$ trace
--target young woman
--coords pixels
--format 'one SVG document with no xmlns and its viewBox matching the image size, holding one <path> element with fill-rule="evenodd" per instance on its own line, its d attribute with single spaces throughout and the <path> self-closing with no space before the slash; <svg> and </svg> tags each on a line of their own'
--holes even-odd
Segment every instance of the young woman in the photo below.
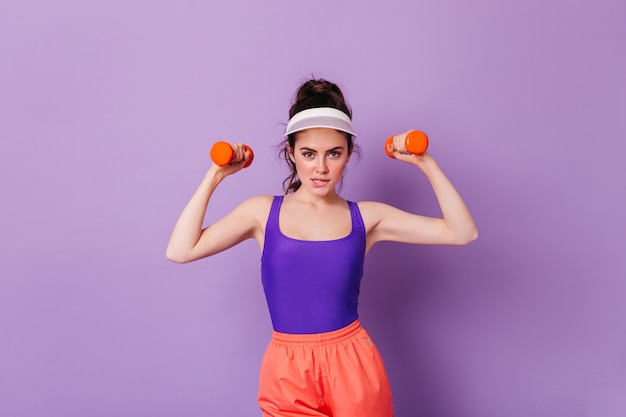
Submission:
<svg viewBox="0 0 626 417">
<path fill-rule="evenodd" d="M 389 241 L 417 244 L 466 245 L 477 238 L 477 230 L 472 217 L 462 199 L 429 153 L 417 155 L 408 153 L 401 138 L 396 136 L 388 148 L 399 161 L 414 165 L 426 175 L 434 191 L 442 212 L 442 218 L 432 218 L 406 212 L 380 202 L 350 202 L 339 196 L 337 189 L 354 149 L 351 112 L 338 86 L 325 80 L 311 79 L 301 85 L 289 113 L 283 153 L 292 173 L 284 182 L 285 196 L 258 196 L 246 200 L 223 218 L 203 229 L 203 221 L 212 193 L 224 178 L 239 171 L 251 156 L 241 144 L 230 144 L 236 151 L 234 162 L 226 166 L 212 165 L 176 223 L 167 248 L 167 257 L 174 262 L 189 262 L 213 255 L 250 238 L 256 239 L 262 252 L 262 280 L 274 331 L 262 363 L 258 400 L 264 416 L 284 416 L 385 417 L 393 416 L 391 393 L 381 357 L 358 319 L 357 304 L 365 254 L 376 242 Z"/>
</svg>

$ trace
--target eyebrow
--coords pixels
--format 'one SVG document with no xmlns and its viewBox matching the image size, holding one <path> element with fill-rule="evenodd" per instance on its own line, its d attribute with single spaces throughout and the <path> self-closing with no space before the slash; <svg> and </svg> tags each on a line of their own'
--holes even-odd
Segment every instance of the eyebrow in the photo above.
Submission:
<svg viewBox="0 0 626 417">
<path fill-rule="evenodd" d="M 335 147 L 330 149 L 324 152 L 330 152 L 335 151 L 342 150 L 346 149 L 342 146 L 337 146 Z M 317 152 L 317 150 L 307 147 L 304 146 L 299 148 L 300 151 L 304 151 Z"/>
</svg>

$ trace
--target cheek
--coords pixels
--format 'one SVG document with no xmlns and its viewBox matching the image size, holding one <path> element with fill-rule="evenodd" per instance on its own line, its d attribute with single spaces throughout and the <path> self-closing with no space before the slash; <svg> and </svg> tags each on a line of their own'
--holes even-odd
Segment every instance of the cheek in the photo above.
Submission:
<svg viewBox="0 0 626 417">
<path fill-rule="evenodd" d="M 294 162 L 297 171 L 305 170 L 309 169 L 309 167 L 313 165 L 311 161 L 307 160 L 302 157 L 296 157 L 298 158 L 294 158 Z"/>
<path fill-rule="evenodd" d="M 345 164 L 341 164 L 336 167 L 336 172 L 342 175 L 345 170 L 346 166 Z"/>
<path fill-rule="evenodd" d="M 332 177 L 336 178 L 336 179 L 342 176 L 345 170 L 346 165 L 343 163 L 335 163 L 327 165 L 330 172 Z"/>
<path fill-rule="evenodd" d="M 340 169 L 343 170 L 347 165 L 349 161 L 349 158 L 344 158 L 346 159 L 342 159 L 336 160 L 334 161 L 333 165 L 336 169 Z"/>
</svg>

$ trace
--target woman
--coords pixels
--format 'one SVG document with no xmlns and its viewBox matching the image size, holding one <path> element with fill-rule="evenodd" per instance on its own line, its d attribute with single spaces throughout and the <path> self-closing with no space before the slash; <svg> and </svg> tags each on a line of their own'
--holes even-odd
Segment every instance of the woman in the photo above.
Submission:
<svg viewBox="0 0 626 417">
<path fill-rule="evenodd" d="M 258 400 L 264 416 L 284 416 L 385 417 L 394 416 L 388 380 L 378 351 L 358 321 L 357 304 L 365 254 L 378 241 L 391 241 L 418 244 L 462 245 L 477 239 L 477 230 L 471 215 L 459 194 L 429 154 L 414 155 L 407 152 L 401 137 L 396 137 L 388 148 L 398 160 L 418 167 L 428 178 L 441 208 L 442 218 L 427 217 L 409 213 L 380 202 L 349 202 L 339 195 L 337 189 L 354 149 L 351 112 L 338 86 L 325 80 L 310 79 L 301 85 L 289 113 L 283 153 L 292 173 L 285 179 L 285 196 L 259 196 L 246 200 L 223 218 L 203 229 L 203 220 L 212 193 L 224 178 L 239 171 L 252 156 L 241 144 L 230 144 L 236 151 L 234 162 L 222 167 L 213 164 L 180 216 L 168 244 L 167 257 L 174 262 L 189 262 L 218 253 L 250 238 L 256 239 L 262 252 L 262 281 L 274 329 L 273 336 L 262 363 Z"/>
</svg>

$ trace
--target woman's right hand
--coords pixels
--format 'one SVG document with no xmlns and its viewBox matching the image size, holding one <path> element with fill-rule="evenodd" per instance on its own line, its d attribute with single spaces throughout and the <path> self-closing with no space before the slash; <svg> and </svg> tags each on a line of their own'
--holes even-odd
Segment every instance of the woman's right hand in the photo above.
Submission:
<svg viewBox="0 0 626 417">
<path fill-rule="evenodd" d="M 241 170 L 252 157 L 251 151 L 246 150 L 246 146 L 242 143 L 234 143 L 228 142 L 234 152 L 231 163 L 221 166 L 213 162 L 211 169 L 219 173 L 224 177 L 235 173 Z"/>
</svg>

